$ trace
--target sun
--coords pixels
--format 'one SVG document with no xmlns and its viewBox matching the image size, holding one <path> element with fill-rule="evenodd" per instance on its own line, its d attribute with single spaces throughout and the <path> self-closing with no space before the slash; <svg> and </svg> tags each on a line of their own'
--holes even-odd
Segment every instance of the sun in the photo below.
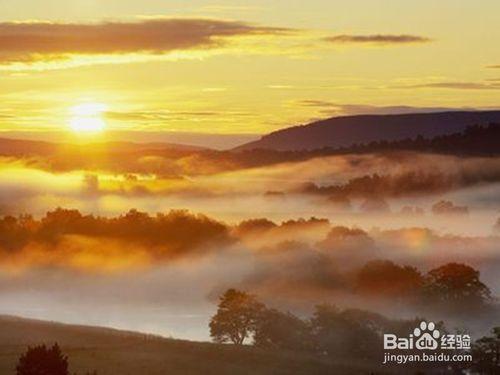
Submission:
<svg viewBox="0 0 500 375">
<path fill-rule="evenodd" d="M 77 133 L 101 133 L 106 127 L 106 123 L 103 118 L 103 114 L 108 109 L 107 105 L 100 103 L 84 103 L 72 107 L 70 110 L 71 114 L 69 125 L 72 130 Z"/>
</svg>

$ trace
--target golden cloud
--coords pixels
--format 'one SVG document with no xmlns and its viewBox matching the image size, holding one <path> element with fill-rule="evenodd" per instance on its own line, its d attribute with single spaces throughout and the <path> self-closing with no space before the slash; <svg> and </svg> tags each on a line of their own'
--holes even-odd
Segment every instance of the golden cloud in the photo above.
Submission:
<svg viewBox="0 0 500 375">
<path fill-rule="evenodd" d="M 495 90 L 500 89 L 500 84 L 493 82 L 441 82 L 425 83 L 414 85 L 396 87 L 398 88 L 413 89 L 435 89 L 446 89 L 469 90 Z"/>
<path fill-rule="evenodd" d="M 243 22 L 198 18 L 185 19 L 179 18 L 155 18 L 129 22 L 112 22 L 80 24 L 73 23 L 35 22 L 8 22 L 0 23 L 0 66 L 6 66 L 12 69 L 32 67 L 38 69 L 48 68 L 48 64 L 55 64 L 62 67 L 122 61 L 125 56 L 127 61 L 139 61 L 149 58 L 170 56 L 195 51 L 203 52 L 220 49 L 230 44 L 231 39 L 239 37 L 269 37 L 289 34 L 293 29 L 251 25 Z"/>
<path fill-rule="evenodd" d="M 355 35 L 341 34 L 343 35 L 338 35 L 327 37 L 324 40 L 331 43 L 340 44 L 356 44 L 379 45 L 400 45 L 404 44 L 427 43 L 433 41 L 430 38 L 416 35 L 401 34 L 401 35 L 384 34 L 362 35 Z"/>
</svg>

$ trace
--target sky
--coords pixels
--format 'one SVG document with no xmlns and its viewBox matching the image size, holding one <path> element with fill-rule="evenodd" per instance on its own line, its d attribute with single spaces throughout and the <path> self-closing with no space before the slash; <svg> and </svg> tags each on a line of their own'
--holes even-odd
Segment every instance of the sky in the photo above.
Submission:
<svg viewBox="0 0 500 375">
<path fill-rule="evenodd" d="M 231 146 L 278 129 L 326 117 L 364 113 L 389 113 L 443 109 L 497 108 L 500 95 L 500 30 L 497 26 L 500 3 L 496 1 L 404 1 L 398 0 L 356 1 L 309 0 L 265 1 L 77 0 L 1 0 L 0 8 L 0 135 L 22 138 L 55 140 L 89 138 L 146 141 L 163 140 L 220 147 Z"/>
</svg>

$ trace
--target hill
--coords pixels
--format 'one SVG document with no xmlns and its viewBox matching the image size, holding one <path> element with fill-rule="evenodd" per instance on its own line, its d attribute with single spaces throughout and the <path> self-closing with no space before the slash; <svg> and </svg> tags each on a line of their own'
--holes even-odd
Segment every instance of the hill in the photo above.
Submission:
<svg viewBox="0 0 500 375">
<path fill-rule="evenodd" d="M 494 122 L 500 122 L 500 111 L 458 111 L 456 112 L 422 113 L 410 114 L 384 115 L 367 115 L 336 117 L 311 123 L 306 125 L 292 127 L 280 130 L 269 134 L 256 141 L 245 144 L 233 149 L 237 151 L 257 149 L 265 149 L 282 151 L 311 150 L 315 149 L 348 147 L 354 144 L 364 144 L 376 141 L 394 141 L 416 137 L 420 135 L 426 138 L 461 132 L 468 126 L 480 124 L 482 125 Z"/>
<path fill-rule="evenodd" d="M 88 371 L 97 370 L 99 375 L 127 375 L 224 374 L 356 374 L 367 373 L 372 367 L 366 365 L 339 362 L 334 364 L 305 354 L 276 351 L 267 351 L 247 346 L 238 347 L 231 345 L 225 345 L 177 340 L 127 331 L 123 331 L 106 328 L 71 325 L 5 316 L 0 316 L 0 374 L 14 374 L 15 365 L 20 354 L 26 350 L 27 346 L 42 343 L 51 344 L 57 341 L 62 347 L 63 351 L 69 358 L 71 373 L 84 374 Z"/>
<path fill-rule="evenodd" d="M 138 153 L 146 151 L 166 151 L 191 152 L 204 150 L 204 148 L 193 146 L 171 143 L 160 143 L 162 142 L 148 143 L 120 142 L 115 141 L 111 142 L 68 143 L 63 143 L 5 138 L 0 138 L 0 155 L 5 156 L 49 156 L 59 153 L 63 151 L 68 152 L 97 152 L 120 153 Z"/>
</svg>

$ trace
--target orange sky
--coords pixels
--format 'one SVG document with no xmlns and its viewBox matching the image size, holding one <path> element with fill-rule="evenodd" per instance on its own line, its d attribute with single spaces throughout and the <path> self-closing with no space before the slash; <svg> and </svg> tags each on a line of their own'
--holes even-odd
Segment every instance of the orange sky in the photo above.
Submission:
<svg viewBox="0 0 500 375">
<path fill-rule="evenodd" d="M 322 0 L 300 1 L 163 1 L 155 0 L 61 1 L 7 0 L 0 3 L 0 130 L 7 135 L 34 137 L 50 134 L 74 134 L 74 130 L 104 122 L 105 134 L 118 134 L 131 139 L 157 139 L 159 134 L 185 133 L 246 134 L 264 133 L 309 120 L 333 115 L 408 110 L 399 106 L 422 108 L 497 108 L 500 95 L 500 50 L 496 47 L 500 39 L 500 30 L 497 26 L 500 3 L 496 1 L 467 2 L 463 1 L 356 1 L 346 2 Z M 74 113 L 81 104 L 99 106 L 100 110 L 93 113 Z"/>
</svg>

